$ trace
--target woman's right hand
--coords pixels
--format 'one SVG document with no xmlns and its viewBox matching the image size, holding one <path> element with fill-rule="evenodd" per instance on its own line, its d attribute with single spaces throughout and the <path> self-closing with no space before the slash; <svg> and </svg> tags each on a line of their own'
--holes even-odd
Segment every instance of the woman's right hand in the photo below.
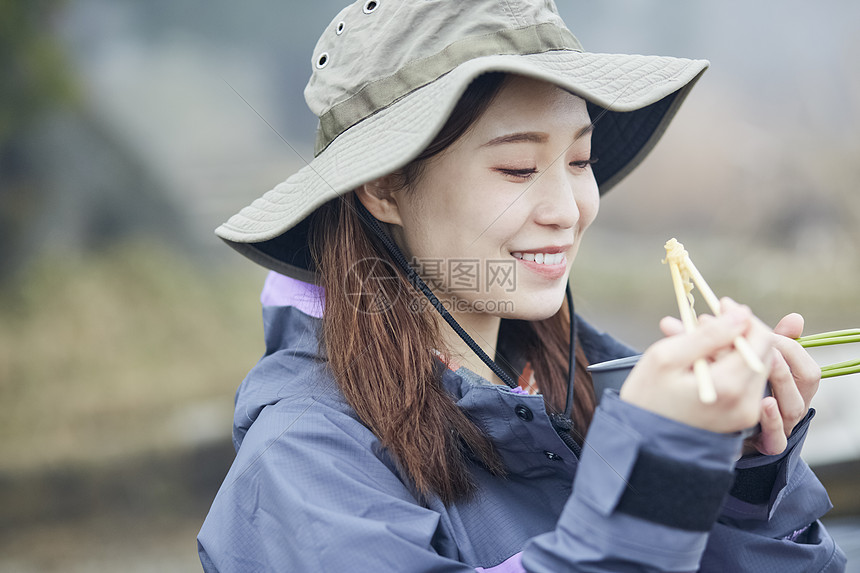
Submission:
<svg viewBox="0 0 860 573">
<path fill-rule="evenodd" d="M 766 366 L 770 367 L 773 344 L 772 331 L 752 314 L 749 308 L 723 298 L 720 317 L 704 319 L 694 332 L 676 334 L 660 340 L 647 349 L 621 388 L 620 395 L 622 399 L 642 408 L 689 425 L 720 433 L 736 432 L 755 426 L 761 415 L 760 405 L 769 373 L 755 373 L 732 344 L 737 335 L 745 337 Z M 707 404 L 699 400 L 697 380 L 693 372 L 694 361 L 702 358 L 708 360 L 709 370 L 718 396 L 715 402 Z"/>
</svg>

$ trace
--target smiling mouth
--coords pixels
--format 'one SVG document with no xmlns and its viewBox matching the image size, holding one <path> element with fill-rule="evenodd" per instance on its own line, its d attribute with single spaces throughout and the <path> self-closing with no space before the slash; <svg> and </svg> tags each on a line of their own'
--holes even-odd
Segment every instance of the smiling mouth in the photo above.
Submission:
<svg viewBox="0 0 860 573">
<path fill-rule="evenodd" d="M 564 252 L 554 253 L 534 253 L 512 252 L 512 257 L 522 260 L 550 266 L 557 265 L 565 262 L 566 258 Z"/>
</svg>

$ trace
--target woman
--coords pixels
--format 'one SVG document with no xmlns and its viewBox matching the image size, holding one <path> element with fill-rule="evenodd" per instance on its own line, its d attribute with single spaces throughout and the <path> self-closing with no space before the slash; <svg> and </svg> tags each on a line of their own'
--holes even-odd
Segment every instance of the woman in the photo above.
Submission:
<svg viewBox="0 0 860 573">
<path fill-rule="evenodd" d="M 341 11 L 319 41 L 305 98 L 320 119 L 315 160 L 219 228 L 218 234 L 241 253 L 273 270 L 263 294 L 267 352 L 237 392 L 234 440 L 238 453 L 198 537 L 201 560 L 207 571 L 719 571 L 839 571 L 845 559 L 817 519 L 831 507 L 827 495 L 799 456 L 820 371 L 793 340 L 803 328 L 799 315 L 789 315 L 771 332 L 743 306 L 724 299 L 723 313 L 689 335 L 670 319 L 661 324 L 667 337 L 648 348 L 620 391 L 595 395 L 586 365 L 634 353 L 575 317 L 567 286 L 572 260 L 605 192 L 642 160 L 708 63 L 668 58 L 585 54 L 549 3 L 363 0 Z M 719 399 L 704 405 L 697 396 L 692 363 L 707 357 Z M 731 343 L 744 335 L 768 367 L 769 376 L 750 371 Z M 744 442 L 744 430 L 758 424 L 761 430 Z M 762 399 L 768 377 L 774 394 Z"/>
</svg>

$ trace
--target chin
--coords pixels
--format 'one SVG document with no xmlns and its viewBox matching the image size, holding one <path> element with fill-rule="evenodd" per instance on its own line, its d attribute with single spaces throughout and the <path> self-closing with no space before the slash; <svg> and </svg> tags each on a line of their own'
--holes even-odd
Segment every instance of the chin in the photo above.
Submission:
<svg viewBox="0 0 860 573">
<path fill-rule="evenodd" d="M 536 309 L 529 309 L 525 311 L 512 313 L 508 316 L 503 316 L 502 318 L 521 320 L 526 321 L 539 321 L 547 319 L 555 315 L 560 307 Z"/>
<path fill-rule="evenodd" d="M 512 307 L 510 312 L 499 315 L 503 318 L 531 321 L 535 321 L 544 320 L 551 317 L 557 313 L 564 302 L 564 292 L 562 291 L 560 295 L 556 296 L 547 295 L 539 298 L 530 300 L 517 298 L 511 300 Z"/>
</svg>

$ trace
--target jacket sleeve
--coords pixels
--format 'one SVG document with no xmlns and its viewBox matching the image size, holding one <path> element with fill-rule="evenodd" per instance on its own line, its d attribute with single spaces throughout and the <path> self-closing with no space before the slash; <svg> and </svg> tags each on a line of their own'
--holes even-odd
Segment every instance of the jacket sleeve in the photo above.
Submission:
<svg viewBox="0 0 860 573">
<path fill-rule="evenodd" d="M 734 472 L 742 436 L 716 434 L 677 423 L 621 401 L 614 391 L 607 391 L 591 425 L 572 494 L 555 531 L 537 537 L 524 551 L 522 560 L 527 571 L 544 572 L 564 570 L 596 572 L 652 571 L 765 572 L 843 572 L 846 558 L 817 519 L 831 507 L 825 490 L 799 456 L 811 414 L 797 427 L 784 454 L 763 459 L 743 459 Z M 746 475 L 748 493 L 766 489 L 752 483 L 765 477 L 768 497 L 752 504 L 726 494 L 745 495 L 734 483 L 748 469 L 769 467 Z"/>
<path fill-rule="evenodd" d="M 733 467 L 742 443 L 740 434 L 719 434 L 695 428 L 657 415 L 622 401 L 615 390 L 606 390 L 590 427 L 573 490 L 555 530 L 535 538 L 524 550 L 522 561 L 527 570 L 539 573 L 554 571 L 620 572 L 633 571 L 697 571 L 712 528 L 724 498 L 733 481 Z"/>
<path fill-rule="evenodd" d="M 836 572 L 845 570 L 846 558 L 819 520 L 832 506 L 824 487 L 800 456 L 804 441 L 815 413 L 811 408 L 806 417 L 794 428 L 784 452 L 775 456 L 756 455 L 739 460 L 736 467 L 736 479 L 719 519 L 712 532 L 702 562 L 702 569 L 709 571 L 741 570 L 744 566 L 759 570 L 777 570 L 781 572 Z"/>
</svg>

